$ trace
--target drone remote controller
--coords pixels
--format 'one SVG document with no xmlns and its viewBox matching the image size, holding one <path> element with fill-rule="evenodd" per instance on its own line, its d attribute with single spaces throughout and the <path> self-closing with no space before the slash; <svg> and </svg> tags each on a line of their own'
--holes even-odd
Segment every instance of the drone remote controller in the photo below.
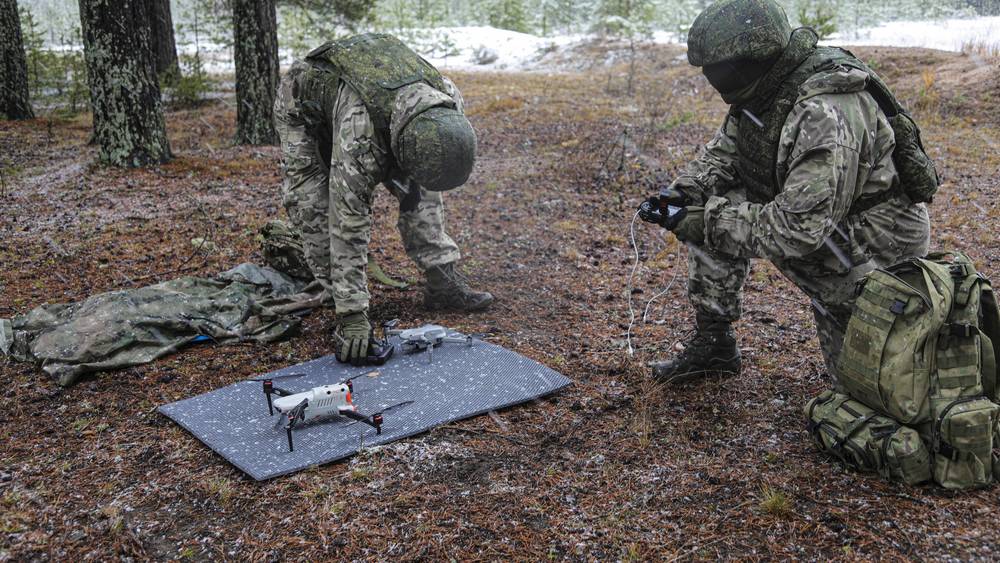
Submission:
<svg viewBox="0 0 1000 563">
<path fill-rule="evenodd" d="M 646 200 L 640 205 L 639 209 L 640 217 L 645 221 L 662 225 L 666 219 L 672 218 L 682 211 L 682 207 L 667 204 L 663 205 L 655 206 L 651 200 Z"/>
</svg>

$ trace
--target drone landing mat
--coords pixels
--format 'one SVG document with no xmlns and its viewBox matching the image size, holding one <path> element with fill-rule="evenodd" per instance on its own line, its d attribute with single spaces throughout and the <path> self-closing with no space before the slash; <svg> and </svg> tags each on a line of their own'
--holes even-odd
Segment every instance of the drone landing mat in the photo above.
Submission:
<svg viewBox="0 0 1000 563">
<path fill-rule="evenodd" d="M 264 480 L 348 457 L 361 448 L 384 444 L 427 431 L 436 426 L 525 402 L 561 389 L 571 382 L 566 377 L 532 360 L 496 345 L 476 341 L 471 345 L 447 343 L 433 350 L 433 361 L 427 352 L 403 353 L 397 342 L 394 356 L 382 367 L 353 367 L 339 363 L 332 355 L 273 372 L 257 379 L 244 381 L 194 397 L 159 407 L 159 411 L 176 422 L 234 465 L 257 480 Z M 381 435 L 368 425 L 337 417 L 316 420 L 297 425 L 294 430 L 294 451 L 289 452 L 284 427 L 275 428 L 279 415 L 269 416 L 260 378 L 275 377 L 275 385 L 294 393 L 309 390 L 317 386 L 337 383 L 359 375 L 353 382 L 353 401 L 361 413 L 370 414 L 398 405 L 386 411 Z M 299 377 L 279 378 L 289 374 L 304 374 Z"/>
</svg>

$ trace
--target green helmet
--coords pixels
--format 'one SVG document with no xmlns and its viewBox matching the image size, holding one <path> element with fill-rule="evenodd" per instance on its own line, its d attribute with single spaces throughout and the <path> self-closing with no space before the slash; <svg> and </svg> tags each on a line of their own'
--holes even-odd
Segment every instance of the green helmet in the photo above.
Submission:
<svg viewBox="0 0 1000 563">
<path fill-rule="evenodd" d="M 400 167 L 410 178 L 430 191 L 445 191 L 459 187 L 467 181 L 472 171 L 476 155 L 477 138 L 471 124 L 461 111 L 450 107 L 438 106 L 426 110 L 413 117 L 402 130 L 398 138 L 397 154 Z"/>
<path fill-rule="evenodd" d="M 697 17 L 688 34 L 688 59 L 691 65 L 701 67 L 736 61 L 747 62 L 771 61 L 781 54 L 788 45 L 792 30 L 784 10 L 774 0 L 720 0 L 709 6 Z"/>
</svg>

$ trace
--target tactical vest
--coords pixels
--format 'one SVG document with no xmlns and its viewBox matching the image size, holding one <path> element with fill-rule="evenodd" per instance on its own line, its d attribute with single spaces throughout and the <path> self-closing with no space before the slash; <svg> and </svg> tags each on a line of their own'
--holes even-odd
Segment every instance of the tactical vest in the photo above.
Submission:
<svg viewBox="0 0 1000 563">
<path fill-rule="evenodd" d="M 387 135 L 397 91 L 402 87 L 419 82 L 424 82 L 442 92 L 446 91 L 444 80 L 440 72 L 395 37 L 385 34 L 368 33 L 341 40 L 328 42 L 309 53 L 305 60 L 315 68 L 328 72 L 331 80 L 342 80 L 355 89 L 364 103 L 379 135 Z"/>
<path fill-rule="evenodd" d="M 860 70 L 868 75 L 865 91 L 869 92 L 887 118 L 897 138 L 897 145 L 893 155 L 903 192 L 914 202 L 930 201 L 940 183 L 932 162 L 923 150 L 917 127 L 882 79 L 866 65 L 847 50 L 831 47 L 815 47 L 816 41 L 796 32 L 785 52 L 762 80 L 763 95 L 749 105 L 731 108 L 730 117 L 737 123 L 738 135 L 737 142 L 740 178 L 747 191 L 748 199 L 755 203 L 766 203 L 774 200 L 781 188 L 778 178 L 786 176 L 787 170 L 779 169 L 778 156 L 782 130 L 800 94 L 801 87 L 814 75 L 843 67 Z M 848 214 L 855 215 L 885 201 L 895 194 L 896 190 L 877 194 L 856 202 Z"/>
</svg>

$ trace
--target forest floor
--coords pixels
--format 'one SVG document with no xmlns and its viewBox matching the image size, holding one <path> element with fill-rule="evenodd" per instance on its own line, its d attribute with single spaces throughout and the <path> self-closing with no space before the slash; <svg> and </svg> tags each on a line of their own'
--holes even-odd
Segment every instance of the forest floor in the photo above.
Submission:
<svg viewBox="0 0 1000 563">
<path fill-rule="evenodd" d="M 636 62 L 604 66 L 608 54 L 596 46 L 573 54 L 595 64 L 565 73 L 454 74 L 480 138 L 480 160 L 470 185 L 447 195 L 450 232 L 464 250 L 466 273 L 499 296 L 495 306 L 484 314 L 431 316 L 421 309 L 421 292 L 373 287 L 374 317 L 400 317 L 406 325 L 434 321 L 468 332 L 494 331 L 493 340 L 570 376 L 574 385 L 542 401 L 454 424 L 335 463 L 262 483 L 254 482 L 155 410 L 157 406 L 332 352 L 330 310 L 308 316 L 302 335 L 283 344 L 193 348 L 146 366 L 91 377 L 64 390 L 30 365 L 0 363 L 0 560 L 213 559 L 257 560 L 452 559 L 688 560 L 693 559 L 995 559 L 1000 556 L 997 488 L 956 494 L 930 486 L 906 487 L 843 469 L 812 449 L 802 414 L 803 404 L 828 386 L 807 300 L 768 263 L 754 263 L 738 329 L 745 360 L 742 375 L 663 389 L 650 385 L 644 362 L 671 354 L 693 324 L 685 286 L 685 249 L 646 224 L 635 228 L 643 264 L 636 278 L 636 307 L 669 286 L 634 332 L 635 357 L 625 354 L 626 280 L 634 259 L 627 232 L 636 205 L 656 187 L 656 161 L 667 179 L 711 137 L 726 111 L 719 99 L 673 47 L 643 49 Z M 95 166 L 88 117 L 0 124 L 3 177 L 0 199 L 0 316 L 20 315 L 43 303 L 79 300 L 96 293 L 160 281 L 191 258 L 193 238 L 211 237 L 218 251 L 188 261 L 185 273 L 210 276 L 243 261 L 261 261 L 254 235 L 266 220 L 281 216 L 277 148 L 231 147 L 236 114 L 229 99 L 192 109 L 172 109 L 166 117 L 176 159 L 164 166 L 126 171 Z M 857 52 L 885 76 L 917 114 L 947 183 L 933 205 L 933 246 L 967 250 L 991 278 L 1000 280 L 1000 99 L 1000 69 L 994 59 L 924 50 L 865 48 Z M 418 280 L 398 241 L 392 197 L 378 197 L 373 249 L 389 272 Z"/>
</svg>

